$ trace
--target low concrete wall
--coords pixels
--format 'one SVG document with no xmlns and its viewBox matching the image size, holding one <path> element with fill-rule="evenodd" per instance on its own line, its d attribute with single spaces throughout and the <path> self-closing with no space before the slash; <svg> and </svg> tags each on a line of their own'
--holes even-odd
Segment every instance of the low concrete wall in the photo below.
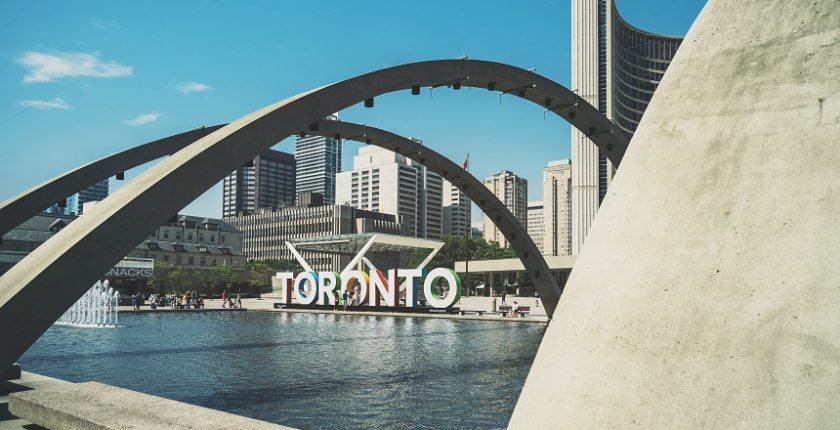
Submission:
<svg viewBox="0 0 840 430">
<path fill-rule="evenodd" d="M 54 430 L 158 429 L 227 430 L 294 430 L 287 427 L 223 412 L 94 382 L 76 384 L 60 383 L 30 391 L 10 394 L 9 409 L 12 414 L 33 423 Z"/>
</svg>

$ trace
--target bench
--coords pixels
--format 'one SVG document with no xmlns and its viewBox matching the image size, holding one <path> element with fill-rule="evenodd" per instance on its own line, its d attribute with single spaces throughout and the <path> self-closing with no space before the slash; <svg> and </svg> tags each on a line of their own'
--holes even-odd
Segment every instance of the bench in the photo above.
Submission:
<svg viewBox="0 0 840 430">
<path fill-rule="evenodd" d="M 463 316 L 469 313 L 470 314 L 476 314 L 479 316 L 484 316 L 482 315 L 486 312 L 485 311 L 479 310 L 460 310 L 459 313 L 462 317 Z"/>
<path fill-rule="evenodd" d="M 503 317 L 508 316 L 512 310 L 512 306 L 503 305 L 498 307 L 498 311 Z M 519 306 L 518 311 L 519 316 L 524 318 L 526 314 L 530 312 L 530 306 Z"/>
</svg>

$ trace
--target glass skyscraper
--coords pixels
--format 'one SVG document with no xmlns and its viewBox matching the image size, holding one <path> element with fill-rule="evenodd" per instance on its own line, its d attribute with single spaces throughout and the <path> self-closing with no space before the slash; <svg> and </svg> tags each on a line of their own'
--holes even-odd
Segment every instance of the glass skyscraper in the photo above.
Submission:
<svg viewBox="0 0 840 430">
<path fill-rule="evenodd" d="M 45 212 L 52 213 L 59 213 L 67 215 L 83 215 L 84 203 L 95 201 L 100 201 L 106 198 L 109 194 L 109 179 L 104 179 L 72 195 L 48 208 Z"/>
<path fill-rule="evenodd" d="M 324 197 L 324 204 L 334 204 L 336 200 L 336 175 L 342 171 L 341 167 L 342 149 L 341 139 L 332 137 L 313 136 L 297 137 L 295 149 L 297 186 L 297 193 L 308 192 L 321 193 Z M 337 115 L 331 115 L 325 119 L 338 120 Z"/>
<path fill-rule="evenodd" d="M 572 0 L 572 89 L 616 123 L 628 138 L 633 135 L 646 108 L 683 38 L 653 34 L 634 27 L 623 19 L 616 8 L 613 0 Z M 578 254 L 614 174 L 615 168 L 589 139 L 582 133 L 573 128 L 572 136 L 572 254 Z"/>
</svg>

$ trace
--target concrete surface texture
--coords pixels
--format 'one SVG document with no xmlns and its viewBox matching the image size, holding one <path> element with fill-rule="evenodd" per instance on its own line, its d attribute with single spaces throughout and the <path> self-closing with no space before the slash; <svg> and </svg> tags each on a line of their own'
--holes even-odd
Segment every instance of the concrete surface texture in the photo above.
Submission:
<svg viewBox="0 0 840 430">
<path fill-rule="evenodd" d="M 60 383 L 42 387 L 36 390 L 18 392 L 10 395 L 9 410 L 14 415 L 41 426 L 54 430 L 170 429 L 215 430 L 288 430 L 292 428 L 284 426 L 163 398 L 95 382 L 79 383 Z"/>
<path fill-rule="evenodd" d="M 4 380 L 0 380 L 0 430 L 37 430 L 45 428 L 16 416 L 9 412 L 9 398 L 11 394 L 26 391 L 38 389 L 51 386 L 62 383 L 69 384 L 69 382 L 40 375 L 29 372 L 23 371 L 20 378 L 8 381 Z"/>
<path fill-rule="evenodd" d="M 198 140 L 152 167 L 122 187 L 26 257 L 0 278 L 0 332 L 18 327 L 16 336 L 4 338 L 0 350 L 0 369 L 9 366 L 103 273 L 125 255 L 151 231 L 234 169 L 283 138 L 332 113 L 381 94 L 411 88 L 465 85 L 498 90 L 549 107 L 552 112 L 565 117 L 576 127 L 587 132 L 616 164 L 627 146 L 610 123 L 594 108 L 568 89 L 534 72 L 503 64 L 476 60 L 439 60 L 402 65 L 376 71 L 299 94 L 253 112 Z M 516 249 L 526 249 L 522 235 L 506 237 Z M 531 273 L 535 283 L 552 283 L 537 273 Z"/>
<path fill-rule="evenodd" d="M 673 429 L 840 428 L 840 271 L 835 250 L 840 241 L 840 191 L 837 169 L 840 164 L 840 9 L 836 0 L 710 0 L 691 29 L 640 124 L 548 328 L 509 425 L 512 429 L 603 428 Z"/>
</svg>

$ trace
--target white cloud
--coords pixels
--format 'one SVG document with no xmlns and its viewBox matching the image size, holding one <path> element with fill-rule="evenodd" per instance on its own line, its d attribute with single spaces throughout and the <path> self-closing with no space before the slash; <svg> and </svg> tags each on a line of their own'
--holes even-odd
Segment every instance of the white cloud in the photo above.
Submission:
<svg viewBox="0 0 840 430">
<path fill-rule="evenodd" d="M 103 61 L 98 58 L 99 53 L 56 53 L 52 54 L 41 52 L 29 51 L 16 61 L 30 71 L 23 78 L 23 83 L 44 82 L 53 82 L 64 77 L 84 77 L 107 78 L 133 76 L 133 67 L 125 65 L 112 61 Z"/>
<path fill-rule="evenodd" d="M 177 88 L 178 91 L 184 94 L 188 94 L 196 92 L 204 92 L 212 89 L 212 87 L 206 84 L 193 81 L 185 82 L 178 85 Z"/>
<path fill-rule="evenodd" d="M 130 120 L 125 121 L 126 124 L 130 126 L 137 126 L 153 122 L 157 120 L 163 113 L 154 112 L 152 113 L 142 114 L 135 118 Z"/>
<path fill-rule="evenodd" d="M 58 109 L 65 110 L 73 108 L 62 99 L 57 97 L 51 100 L 23 100 L 18 103 L 20 106 L 45 110 L 50 109 Z"/>
</svg>

